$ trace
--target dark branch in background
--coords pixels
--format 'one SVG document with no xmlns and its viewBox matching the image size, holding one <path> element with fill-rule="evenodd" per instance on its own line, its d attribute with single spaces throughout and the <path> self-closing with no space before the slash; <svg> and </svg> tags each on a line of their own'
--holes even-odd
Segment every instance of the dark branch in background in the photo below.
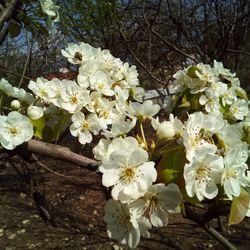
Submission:
<svg viewBox="0 0 250 250">
<path fill-rule="evenodd" d="M 151 78 L 157 82 L 165 85 L 167 83 L 163 81 L 162 81 L 154 76 L 150 70 L 149 72 L 149 70 L 141 61 L 136 55 L 130 47 L 129 42 L 125 34 L 120 26 L 120 23 L 116 20 L 118 27 L 120 33 L 122 37 L 126 44 L 127 48 L 128 49 L 130 53 L 136 61 L 144 70 Z"/>
<path fill-rule="evenodd" d="M 31 54 L 31 47 L 30 42 L 27 34 L 27 40 L 28 46 L 27 55 L 24 66 L 22 75 L 18 85 L 18 88 L 20 88 L 22 84 L 24 77 L 26 73 L 27 67 L 30 60 Z"/>
<path fill-rule="evenodd" d="M 250 56 L 250 52 L 241 50 L 227 49 L 226 50 L 227 52 L 234 53 L 238 53 L 243 54 L 249 56 Z"/>
<path fill-rule="evenodd" d="M 2 6 L 0 13 L 0 44 L 3 42 L 8 33 L 9 24 L 8 24 L 10 20 L 13 16 L 19 1 L 20 0 L 10 0 L 5 2 L 5 5 Z M 7 23 L 7 24 L 4 23 L 8 22 Z"/>
<path fill-rule="evenodd" d="M 210 225 L 209 226 L 209 222 L 213 219 L 218 218 L 221 216 L 228 216 L 230 212 L 230 204 L 225 203 L 221 204 L 214 204 L 209 207 L 206 211 L 202 213 L 196 212 L 194 208 L 195 206 L 186 202 L 184 202 L 185 212 L 186 217 L 191 220 L 195 222 L 200 226 L 204 228 L 207 232 L 215 238 L 227 248 L 227 249 L 232 250 L 237 250 L 229 241 Z"/>
<path fill-rule="evenodd" d="M 164 43 L 175 51 L 184 56 L 192 60 L 197 63 L 198 63 L 198 60 L 190 55 L 184 51 L 180 49 L 165 39 L 157 32 L 156 32 L 152 27 L 151 32 L 156 36 Z"/>
<path fill-rule="evenodd" d="M 22 75 L 12 71 L 6 69 L 0 68 L 0 71 L 8 73 L 19 77 L 23 77 L 23 78 L 28 80 L 32 80 L 32 78 L 25 76 Z"/>
<path fill-rule="evenodd" d="M 9 21 L 5 23 L 3 27 L 0 31 L 0 46 L 6 38 L 8 34 L 9 29 L 10 21 Z"/>
</svg>

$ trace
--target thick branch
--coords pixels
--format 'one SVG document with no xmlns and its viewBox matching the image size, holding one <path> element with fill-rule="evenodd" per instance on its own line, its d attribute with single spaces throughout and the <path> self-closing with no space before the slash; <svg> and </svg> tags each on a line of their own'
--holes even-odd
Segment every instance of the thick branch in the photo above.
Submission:
<svg viewBox="0 0 250 250">
<path fill-rule="evenodd" d="M 6 22 L 2 29 L 0 31 L 0 44 L 2 44 L 4 40 L 5 40 L 8 34 L 9 30 L 10 21 L 9 21 L 7 22 Z"/>
<path fill-rule="evenodd" d="M 199 213 L 195 211 L 193 206 L 192 205 L 185 202 L 184 204 L 185 208 L 185 213 L 187 218 L 195 222 L 202 227 L 211 235 L 224 245 L 227 249 L 232 250 L 236 250 L 236 248 L 223 236 L 211 226 L 209 225 L 209 221 L 210 221 L 215 218 L 217 218 L 221 215 L 228 215 L 229 211 L 229 209 L 228 204 L 224 204 L 223 206 L 219 206 L 213 205 L 210 207 L 208 209 L 205 213 Z"/>
<path fill-rule="evenodd" d="M 62 160 L 65 160 L 69 162 L 74 163 L 78 165 L 88 167 L 92 170 L 96 170 L 97 165 L 98 167 L 98 162 L 95 160 L 86 157 L 75 153 L 70 150 L 69 148 L 62 146 L 44 142 L 32 139 L 29 142 L 25 143 L 18 147 L 17 146 L 17 151 L 27 151 L 41 155 L 50 157 Z"/>
<path fill-rule="evenodd" d="M 3 7 L 3 8 L 0 13 L 0 27 L 2 30 L 2 28 L 4 24 L 4 22 L 9 21 L 12 17 L 19 0 L 9 0 L 8 2 L 7 0 L 6 7 Z"/>
</svg>

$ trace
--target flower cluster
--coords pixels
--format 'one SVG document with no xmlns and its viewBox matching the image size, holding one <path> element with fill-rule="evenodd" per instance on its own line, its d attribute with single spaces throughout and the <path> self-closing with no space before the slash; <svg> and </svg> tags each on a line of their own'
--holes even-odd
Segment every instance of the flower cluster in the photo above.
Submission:
<svg viewBox="0 0 250 250">
<path fill-rule="evenodd" d="M 175 101 L 173 111 L 168 120 L 160 120 L 157 116 L 161 107 L 150 100 L 143 101 L 144 91 L 139 85 L 137 69 L 112 56 L 109 51 L 93 47 L 86 43 L 70 44 L 62 53 L 69 61 L 79 67 L 79 72 L 75 81 L 54 79 L 50 80 L 42 78 L 29 82 L 28 88 L 33 94 L 12 86 L 3 78 L 0 82 L 1 102 L 0 131 L 1 129 L 0 142 L 3 148 L 11 150 L 34 136 L 47 141 L 56 141 L 67 127 L 82 145 L 92 142 L 94 136 L 103 136 L 93 150 L 94 158 L 100 162 L 99 170 L 102 174 L 102 184 L 110 190 L 112 198 L 106 202 L 104 219 L 107 224 L 108 236 L 132 248 L 138 245 L 141 237 L 150 237 L 150 227 L 162 227 L 168 224 L 168 213 L 179 211 L 182 197 L 195 205 L 211 199 L 233 201 L 229 220 L 234 221 L 234 217 L 243 218 L 250 215 L 250 207 L 247 206 L 250 199 L 250 172 L 248 167 L 250 136 L 250 120 L 249 103 L 246 93 L 240 86 L 239 79 L 220 63 L 215 61 L 213 67 L 200 63 L 177 72 L 174 76 Z M 145 124 L 151 124 L 150 137 L 145 132 Z M 241 209 L 235 215 L 235 206 Z M 9 100 L 9 107 L 5 107 Z"/>
<path fill-rule="evenodd" d="M 139 86 L 138 75 L 135 66 L 130 67 L 127 62 L 124 65 L 120 59 L 113 57 L 108 50 L 101 50 L 84 43 L 78 44 L 70 44 L 62 53 L 72 64 L 79 64 L 79 73 L 77 77 L 77 81 L 60 80 L 55 78 L 50 81 L 43 78 L 39 78 L 35 81 L 29 83 L 28 87 L 42 103 L 52 104 L 61 109 L 65 110 L 71 114 L 73 123 L 70 127 L 70 131 L 72 135 L 78 137 L 80 143 L 84 144 L 92 142 L 92 135 L 96 135 L 102 132 L 105 136 L 114 137 L 127 133 L 135 126 L 135 120 L 131 118 L 126 108 L 129 104 L 131 100 L 141 100 L 144 92 Z"/>
<path fill-rule="evenodd" d="M 249 181 L 246 181 L 248 167 L 246 163 L 248 156 L 248 145 L 249 141 L 245 140 L 247 129 L 249 126 L 247 119 L 249 115 L 248 99 L 246 93 L 240 86 L 239 79 L 235 77 L 235 74 L 224 68 L 222 63 L 214 61 L 214 67 L 207 65 L 201 63 L 195 66 L 191 66 L 184 70 L 178 72 L 174 75 L 175 79 L 175 90 L 182 103 L 187 102 L 196 112 L 190 115 L 186 122 L 182 140 L 186 150 L 186 157 L 189 163 L 185 164 L 184 171 L 184 175 L 187 194 L 192 197 L 195 195 L 199 200 L 215 198 L 218 194 L 219 187 L 223 187 L 227 198 L 231 200 L 240 195 L 242 187 L 247 186 Z"/>
<path fill-rule="evenodd" d="M 191 66 L 183 70 L 178 71 L 175 75 L 174 87 L 176 94 L 181 94 L 181 96 L 190 101 L 190 103 L 195 110 L 200 110 L 206 113 L 222 113 L 225 119 L 232 121 L 244 120 L 248 113 L 248 99 L 246 93 L 240 86 L 240 82 L 235 73 L 231 73 L 229 70 L 224 68 L 222 63 L 214 61 L 214 68 L 209 65 L 200 63 L 195 66 Z"/>
<path fill-rule="evenodd" d="M 110 237 L 133 248 L 137 246 L 140 240 L 141 235 L 148 238 L 150 235 L 148 231 L 152 226 L 157 227 L 166 226 L 168 223 L 168 212 L 176 209 L 182 200 L 182 196 L 177 185 L 172 183 L 166 186 L 164 183 L 153 184 L 157 178 L 157 172 L 154 166 L 156 164 L 152 161 L 149 161 L 149 155 L 142 147 L 134 137 L 127 137 L 123 138 L 118 138 L 111 140 L 102 138 L 93 151 L 96 159 L 101 160 L 102 164 L 99 168 L 100 172 L 103 173 L 102 182 L 105 187 L 112 187 L 111 195 L 113 199 L 110 199 L 105 206 L 105 217 L 104 219 L 107 224 L 107 232 Z"/>
</svg>

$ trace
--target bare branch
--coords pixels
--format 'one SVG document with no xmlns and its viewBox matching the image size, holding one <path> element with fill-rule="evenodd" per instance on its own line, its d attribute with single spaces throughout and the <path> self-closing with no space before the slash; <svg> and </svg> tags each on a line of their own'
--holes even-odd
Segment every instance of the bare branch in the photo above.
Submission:
<svg viewBox="0 0 250 250">
<path fill-rule="evenodd" d="M 250 56 L 250 52 L 241 50 L 227 49 L 225 50 L 231 53 L 239 53 L 244 54 L 248 56 Z"/>
<path fill-rule="evenodd" d="M 167 46 L 171 47 L 172 49 L 180 54 L 181 54 L 186 57 L 192 60 L 197 63 L 198 63 L 198 60 L 190 55 L 184 51 L 178 48 L 174 45 L 165 39 L 157 32 L 152 28 L 151 31 L 152 33 L 164 42 Z"/>
<path fill-rule="evenodd" d="M 17 151 L 21 151 L 24 150 L 37 154 L 54 158 L 56 159 L 65 160 L 69 162 L 74 163 L 81 166 L 84 166 L 94 171 L 95 171 L 97 166 L 98 166 L 98 162 L 97 161 L 78 154 L 73 152 L 68 148 L 63 146 L 52 144 L 32 139 L 28 142 L 23 144 L 18 147 L 17 146 Z"/>
<path fill-rule="evenodd" d="M 66 178 L 74 178 L 74 176 L 67 176 L 63 174 L 57 172 L 49 168 L 38 159 L 35 155 L 36 154 L 32 154 L 32 157 L 39 166 L 58 176 Z"/>
<path fill-rule="evenodd" d="M 23 78 L 28 80 L 32 80 L 32 78 L 25 76 L 21 76 L 23 75 L 14 72 L 6 69 L 0 68 L 0 72 L 1 71 L 14 75 L 15 75 L 19 77 L 23 77 Z"/>
<path fill-rule="evenodd" d="M 145 71 L 151 78 L 157 82 L 161 83 L 162 84 L 166 84 L 166 82 L 164 82 L 156 78 L 152 73 L 141 61 L 136 55 L 130 47 L 128 41 L 128 40 L 125 34 L 122 29 L 121 29 L 119 24 L 118 23 L 119 29 L 119 31 L 122 37 L 126 43 L 127 48 L 131 54 L 137 62 Z"/>
<path fill-rule="evenodd" d="M 28 45 L 26 46 L 28 46 L 27 53 L 26 61 L 25 62 L 22 75 L 20 81 L 18 85 L 18 88 L 20 88 L 22 84 L 27 68 L 29 60 L 30 62 L 31 48 L 30 43 L 28 35 L 27 36 L 27 41 Z"/>
<path fill-rule="evenodd" d="M 8 2 L 7 0 L 6 7 L 3 7 L 3 9 L 1 9 L 0 16 L 0 28 L 2 29 L 3 26 L 5 22 L 10 20 L 11 19 L 17 5 L 19 1 L 20 0 L 9 0 Z"/>
<path fill-rule="evenodd" d="M 205 225 L 204 228 L 207 232 L 215 238 L 224 245 L 227 249 L 232 250 L 236 250 L 238 249 L 234 246 L 223 236 L 211 226 L 209 225 Z"/>
</svg>

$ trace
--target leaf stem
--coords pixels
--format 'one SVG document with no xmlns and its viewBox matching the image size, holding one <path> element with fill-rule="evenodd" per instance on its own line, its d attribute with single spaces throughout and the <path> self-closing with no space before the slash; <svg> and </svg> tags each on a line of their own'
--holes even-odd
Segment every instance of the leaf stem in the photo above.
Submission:
<svg viewBox="0 0 250 250">
<path fill-rule="evenodd" d="M 143 127 L 143 123 L 141 121 L 140 124 L 140 130 L 143 141 L 145 145 L 145 149 L 148 150 L 148 146 L 145 136 Z"/>
</svg>

